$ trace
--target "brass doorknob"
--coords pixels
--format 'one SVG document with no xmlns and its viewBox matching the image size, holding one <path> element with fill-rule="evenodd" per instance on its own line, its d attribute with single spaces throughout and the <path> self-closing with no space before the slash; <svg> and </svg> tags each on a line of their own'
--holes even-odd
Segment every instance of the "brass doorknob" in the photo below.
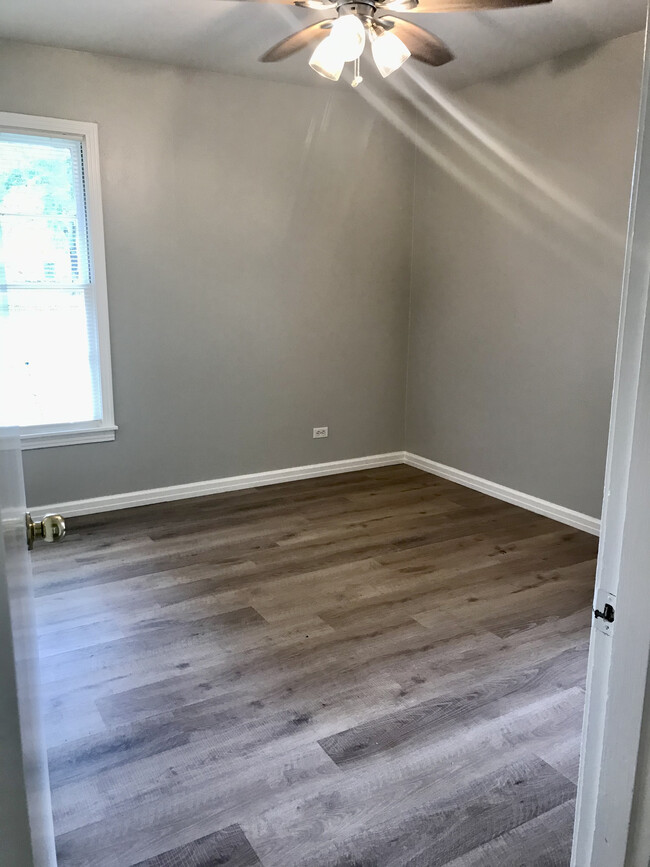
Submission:
<svg viewBox="0 0 650 867">
<path fill-rule="evenodd" d="M 41 521 L 33 521 L 30 514 L 26 513 L 26 525 L 28 549 L 32 550 L 35 539 L 42 539 L 47 542 L 56 542 L 61 540 L 65 535 L 66 530 L 64 518 L 60 515 L 54 514 L 45 515 Z"/>
</svg>

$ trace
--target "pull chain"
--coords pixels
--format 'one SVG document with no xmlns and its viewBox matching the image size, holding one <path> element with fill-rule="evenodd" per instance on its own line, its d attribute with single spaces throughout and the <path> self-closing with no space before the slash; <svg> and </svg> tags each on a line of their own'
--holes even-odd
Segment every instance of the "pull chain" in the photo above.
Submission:
<svg viewBox="0 0 650 867">
<path fill-rule="evenodd" d="M 354 76 L 351 85 L 354 89 L 363 82 L 363 78 L 360 74 L 360 60 L 358 56 L 354 62 Z"/>
</svg>

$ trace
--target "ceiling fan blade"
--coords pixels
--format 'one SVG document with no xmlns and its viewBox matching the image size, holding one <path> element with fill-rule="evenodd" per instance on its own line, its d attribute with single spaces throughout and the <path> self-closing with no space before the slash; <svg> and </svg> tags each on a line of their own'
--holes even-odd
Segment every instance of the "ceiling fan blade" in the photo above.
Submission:
<svg viewBox="0 0 650 867">
<path fill-rule="evenodd" d="M 294 5 L 301 8 L 320 10 L 332 10 L 336 9 L 336 5 L 328 0 L 294 0 L 293 6 Z M 413 3 L 413 0 L 409 1 Z"/>
<path fill-rule="evenodd" d="M 552 0 L 418 0 L 417 7 L 408 11 L 415 12 L 438 13 L 469 11 L 485 11 L 534 5 L 550 2 Z"/>
<path fill-rule="evenodd" d="M 433 66 L 440 66 L 454 59 L 454 55 L 442 40 L 423 28 L 411 22 L 392 15 L 386 15 L 374 20 L 396 35 L 406 46 L 415 59 Z"/>
<path fill-rule="evenodd" d="M 332 19 L 328 19 L 311 25 L 287 37 L 272 47 L 258 59 L 262 62 L 276 62 L 286 58 L 309 45 L 318 43 L 328 35 L 328 32 L 332 25 Z"/>
<path fill-rule="evenodd" d="M 388 10 L 400 12 L 405 12 L 414 11 L 418 5 L 418 0 L 389 0 L 378 5 L 378 10 Z"/>
<path fill-rule="evenodd" d="M 246 3 L 250 2 L 254 2 L 267 4 L 284 5 L 297 5 L 294 0 L 238 0 L 238 2 Z"/>
</svg>

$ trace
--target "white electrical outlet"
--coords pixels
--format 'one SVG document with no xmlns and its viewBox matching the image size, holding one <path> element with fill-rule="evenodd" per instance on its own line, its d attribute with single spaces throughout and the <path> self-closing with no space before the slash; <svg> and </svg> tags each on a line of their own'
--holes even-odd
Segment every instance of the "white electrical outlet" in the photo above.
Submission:
<svg viewBox="0 0 650 867">
<path fill-rule="evenodd" d="M 328 427 L 313 427 L 313 439 L 320 438 L 328 438 Z"/>
</svg>

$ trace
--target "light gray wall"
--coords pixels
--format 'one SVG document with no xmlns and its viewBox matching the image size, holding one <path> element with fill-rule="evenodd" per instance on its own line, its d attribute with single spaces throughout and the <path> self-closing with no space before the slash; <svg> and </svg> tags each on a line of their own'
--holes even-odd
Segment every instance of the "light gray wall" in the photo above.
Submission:
<svg viewBox="0 0 650 867">
<path fill-rule="evenodd" d="M 413 170 L 413 148 L 349 89 L 317 89 L 186 70 L 83 53 L 6 42 L 0 44 L 1 110 L 99 122 L 117 441 L 26 452 L 24 457 L 28 502 L 35 505 L 391 451 L 402 447 Z M 312 426 L 329 425 L 329 440 L 312 440 Z"/>
<path fill-rule="evenodd" d="M 451 102 L 467 108 L 454 119 L 434 97 L 424 100 L 417 131 L 423 146 L 417 152 L 353 92 L 278 84 L 14 43 L 0 43 L 1 109 L 99 121 L 117 424 L 117 442 L 27 452 L 24 456 L 29 502 L 35 505 L 402 449 L 590 514 L 600 513 L 620 281 L 642 57 L 642 35 L 636 34 L 455 93 Z M 329 424 L 330 439 L 312 441 L 311 427 Z M 406 418 L 403 410 L 411 275 Z"/>
<path fill-rule="evenodd" d="M 416 162 L 406 449 L 431 459 L 594 516 L 600 515 L 625 232 L 637 120 L 643 43 L 642 34 L 632 34 L 586 52 L 573 53 L 514 75 L 473 86 L 456 95 L 467 110 L 463 118 L 454 120 L 431 101 L 432 119 L 420 119 L 419 131 L 426 143 Z M 479 121 L 480 135 L 473 134 L 472 122 Z"/>
</svg>

